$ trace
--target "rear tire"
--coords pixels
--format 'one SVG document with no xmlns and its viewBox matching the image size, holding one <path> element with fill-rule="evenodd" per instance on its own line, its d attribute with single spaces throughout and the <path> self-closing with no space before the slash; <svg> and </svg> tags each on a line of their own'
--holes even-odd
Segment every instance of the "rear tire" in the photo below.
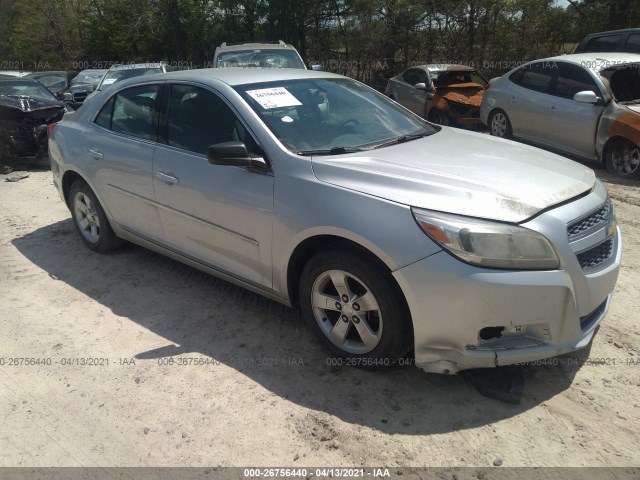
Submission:
<svg viewBox="0 0 640 480">
<path fill-rule="evenodd" d="M 512 127 L 508 115 L 502 110 L 499 109 L 492 111 L 489 117 L 488 124 L 489 130 L 491 135 L 500 138 L 511 139 L 513 134 Z"/>
<path fill-rule="evenodd" d="M 605 166 L 608 172 L 622 178 L 633 179 L 640 179 L 640 147 L 628 140 L 622 138 L 618 138 L 613 140 L 607 147 L 605 157 Z"/>
<path fill-rule="evenodd" d="M 84 243 L 90 250 L 101 253 L 105 253 L 113 250 L 121 246 L 125 242 L 116 236 L 111 227 L 105 213 L 96 196 L 86 182 L 78 180 L 71 185 L 69 196 L 69 206 L 71 211 L 74 224 Z"/>
<path fill-rule="evenodd" d="M 336 357 L 331 364 L 359 366 L 372 369 L 388 367 L 399 361 L 413 346 L 412 326 L 408 310 L 397 286 L 389 274 L 376 267 L 367 257 L 355 251 L 328 250 L 320 253 L 311 258 L 304 268 L 300 280 L 300 303 L 303 319 Z"/>
</svg>

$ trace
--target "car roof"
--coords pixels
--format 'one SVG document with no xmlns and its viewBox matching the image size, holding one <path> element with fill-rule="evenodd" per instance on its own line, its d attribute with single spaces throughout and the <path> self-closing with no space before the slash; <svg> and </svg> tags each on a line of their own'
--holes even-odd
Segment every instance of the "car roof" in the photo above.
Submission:
<svg viewBox="0 0 640 480">
<path fill-rule="evenodd" d="M 159 68 L 166 64 L 163 62 L 147 62 L 143 63 L 127 64 L 122 64 L 114 65 L 108 70 L 110 71 L 122 70 L 129 69 L 152 68 Z"/>
<path fill-rule="evenodd" d="M 289 50 L 296 50 L 291 44 L 287 44 L 282 41 L 277 42 L 233 42 L 228 43 L 224 42 L 217 48 L 220 52 L 252 50 L 267 50 L 265 49 L 280 50 L 284 49 Z"/>
<path fill-rule="evenodd" d="M 170 80 L 182 80 L 209 83 L 213 80 L 217 80 L 232 86 L 247 84 L 275 81 L 303 79 L 340 78 L 347 78 L 343 76 L 326 72 L 286 68 L 282 69 L 268 68 L 243 68 L 234 67 L 230 68 L 217 68 L 186 70 L 177 71 L 161 74 L 147 75 L 126 80 L 127 84 L 142 80 L 146 82 L 159 79 Z M 121 84 L 125 85 L 124 80 Z"/>
<path fill-rule="evenodd" d="M 27 76 L 32 77 L 43 75 L 53 75 L 57 74 L 64 75 L 72 73 L 78 73 L 74 71 L 39 71 L 37 72 L 33 72 L 27 75 Z"/>
<path fill-rule="evenodd" d="M 614 34 L 618 34 L 635 33 L 640 32 L 640 28 L 632 28 L 628 29 L 622 29 L 606 31 L 598 32 L 585 35 L 584 39 L 590 39 L 593 37 L 604 36 Z"/>
<path fill-rule="evenodd" d="M 589 52 L 585 53 L 563 55 L 537 60 L 535 61 L 561 61 L 574 64 L 588 68 L 595 72 L 599 72 L 605 69 L 613 67 L 617 65 L 636 63 L 640 63 L 640 54 L 627 53 L 621 52 Z"/>
<path fill-rule="evenodd" d="M 420 68 L 428 70 L 430 72 L 453 71 L 476 71 L 476 68 L 467 65 L 455 64 L 423 64 L 425 65 L 420 65 L 411 68 Z"/>
<path fill-rule="evenodd" d="M 0 82 L 5 83 L 21 83 L 28 82 L 35 83 L 39 85 L 44 86 L 40 82 L 33 78 L 17 77 L 0 77 Z"/>
<path fill-rule="evenodd" d="M 8 76 L 20 78 L 30 74 L 31 73 L 33 72 L 28 71 L 18 71 L 2 70 L 4 71 L 0 71 L 0 74 L 4 76 Z"/>
</svg>

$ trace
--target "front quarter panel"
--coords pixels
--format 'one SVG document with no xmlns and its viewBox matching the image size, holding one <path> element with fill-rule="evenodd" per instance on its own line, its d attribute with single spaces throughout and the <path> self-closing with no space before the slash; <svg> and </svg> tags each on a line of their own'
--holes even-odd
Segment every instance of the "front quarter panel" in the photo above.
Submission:
<svg viewBox="0 0 640 480">
<path fill-rule="evenodd" d="M 622 137 L 640 146 L 640 114 L 613 101 L 610 101 L 602 116 L 597 133 L 597 148 L 598 158 L 604 160 L 604 149 L 609 139 L 616 137 Z"/>
<path fill-rule="evenodd" d="M 287 296 L 287 273 L 289 261 L 296 247 L 309 238 L 321 235 L 331 235 L 352 241 L 373 253 L 392 271 L 434 254 L 441 249 L 423 233 L 415 221 L 409 206 L 400 204 L 362 193 L 325 183 L 317 179 L 313 174 L 309 157 L 296 157 L 287 155 L 279 160 L 275 191 L 273 256 L 274 262 L 274 289 Z"/>
</svg>

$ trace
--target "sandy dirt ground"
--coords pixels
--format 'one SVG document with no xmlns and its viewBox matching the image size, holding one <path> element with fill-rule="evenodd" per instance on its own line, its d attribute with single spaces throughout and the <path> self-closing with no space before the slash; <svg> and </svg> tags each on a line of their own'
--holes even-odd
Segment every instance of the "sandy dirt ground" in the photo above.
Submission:
<svg viewBox="0 0 640 480">
<path fill-rule="evenodd" d="M 21 172 L 0 177 L 0 466 L 456 466 L 491 467 L 495 462 L 507 466 L 639 466 L 638 429 L 640 422 L 640 183 L 617 180 L 598 170 L 612 196 L 624 237 L 623 265 L 611 309 L 589 351 L 562 358 L 554 365 L 527 367 L 524 399 L 516 406 L 480 396 L 466 377 L 427 374 L 409 366 L 378 372 L 327 366 L 328 353 L 301 322 L 296 312 L 133 244 L 111 255 L 94 254 L 84 247 L 72 224 L 70 214 L 55 192 L 49 171 L 22 172 L 30 176 L 13 184 L 4 180 Z"/>
</svg>

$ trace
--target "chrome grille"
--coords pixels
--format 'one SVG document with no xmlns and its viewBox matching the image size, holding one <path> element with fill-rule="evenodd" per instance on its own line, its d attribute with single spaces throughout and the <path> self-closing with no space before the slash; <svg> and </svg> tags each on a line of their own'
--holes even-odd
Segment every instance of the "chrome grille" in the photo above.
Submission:
<svg viewBox="0 0 640 480">
<path fill-rule="evenodd" d="M 574 222 L 568 226 L 568 236 L 569 242 L 571 242 L 585 236 L 589 233 L 605 226 L 610 222 L 611 203 L 608 199 L 604 206 L 598 210 L 579 220 Z"/>
<path fill-rule="evenodd" d="M 593 269 L 608 260 L 612 256 L 614 245 L 614 238 L 610 238 L 594 247 L 581 253 L 577 254 L 577 258 L 580 265 L 583 270 Z"/>
<path fill-rule="evenodd" d="M 37 151 L 37 144 L 35 139 L 33 127 L 19 126 L 11 130 L 9 134 L 9 137 L 12 154 L 18 157 L 34 156 Z"/>
<path fill-rule="evenodd" d="M 82 92 L 75 92 L 72 94 L 74 103 L 83 103 L 87 96 L 88 96 L 88 92 L 84 91 Z"/>
</svg>

